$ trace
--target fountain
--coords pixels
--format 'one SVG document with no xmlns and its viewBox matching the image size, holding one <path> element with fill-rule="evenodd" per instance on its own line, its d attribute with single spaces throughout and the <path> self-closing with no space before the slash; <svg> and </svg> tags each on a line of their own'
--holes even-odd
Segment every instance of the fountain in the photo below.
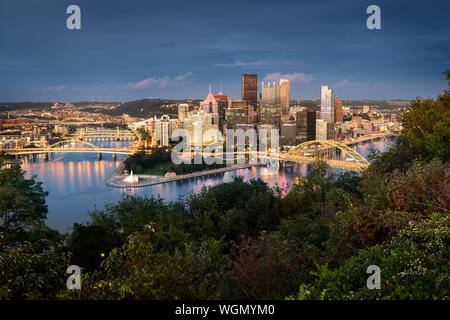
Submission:
<svg viewBox="0 0 450 320">
<path fill-rule="evenodd" d="M 133 172 L 131 169 L 130 175 L 123 179 L 123 182 L 130 184 L 135 183 L 137 183 L 139 179 L 138 176 L 134 175 L 133 176 Z"/>
</svg>

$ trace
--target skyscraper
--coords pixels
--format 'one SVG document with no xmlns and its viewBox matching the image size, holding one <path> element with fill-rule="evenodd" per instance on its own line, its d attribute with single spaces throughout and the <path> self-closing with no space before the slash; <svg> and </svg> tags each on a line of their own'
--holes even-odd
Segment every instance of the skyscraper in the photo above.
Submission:
<svg viewBox="0 0 450 320">
<path fill-rule="evenodd" d="M 164 115 L 159 119 L 155 119 L 154 136 L 155 140 L 158 141 L 160 146 L 168 146 L 172 132 L 176 129 L 176 119 L 170 119 L 170 115 Z"/>
<path fill-rule="evenodd" d="M 289 115 L 290 101 L 290 85 L 289 80 L 285 79 L 280 79 L 279 83 L 280 87 L 280 91 L 281 107 L 282 116 L 287 116 Z"/>
<path fill-rule="evenodd" d="M 222 92 L 219 92 L 219 94 L 214 96 L 218 104 L 219 124 L 219 129 L 222 130 L 224 125 L 225 119 L 225 114 L 227 107 L 228 101 L 228 97 L 227 95 L 223 95 Z"/>
<path fill-rule="evenodd" d="M 218 114 L 218 104 L 211 91 L 211 87 L 210 85 L 208 95 L 205 99 L 205 100 L 200 103 L 200 109 L 204 111 L 206 113 L 213 113 Z"/>
<path fill-rule="evenodd" d="M 329 123 L 334 123 L 335 121 L 335 107 L 334 102 L 335 98 L 333 90 L 329 89 L 329 87 L 327 86 L 321 86 L 321 108 L 320 110 L 321 114 L 321 118 Z"/>
<path fill-rule="evenodd" d="M 178 120 L 182 122 L 186 119 L 189 111 L 189 105 L 187 104 L 179 104 L 178 107 Z"/>
<path fill-rule="evenodd" d="M 297 112 L 296 117 L 296 142 L 297 144 L 316 139 L 316 112 L 309 110 L 305 110 Z"/>
<path fill-rule="evenodd" d="M 335 108 L 335 123 L 342 123 L 343 121 L 343 108 L 342 101 L 340 98 L 336 97 L 334 102 Z"/>
<path fill-rule="evenodd" d="M 274 81 L 272 85 L 268 82 L 267 87 L 263 81 L 262 86 L 260 106 L 260 120 L 261 124 L 269 124 L 275 127 L 280 128 L 281 118 L 281 94 L 280 85 L 275 82 Z"/>
<path fill-rule="evenodd" d="M 257 107 L 257 84 L 258 86 L 257 78 L 257 74 L 242 74 L 242 100 L 246 102 L 246 103 L 255 107 Z"/>
</svg>

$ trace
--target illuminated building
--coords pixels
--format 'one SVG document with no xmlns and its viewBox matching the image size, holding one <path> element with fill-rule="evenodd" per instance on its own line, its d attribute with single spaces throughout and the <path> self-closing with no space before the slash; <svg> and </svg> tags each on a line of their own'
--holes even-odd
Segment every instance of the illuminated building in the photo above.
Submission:
<svg viewBox="0 0 450 320">
<path fill-rule="evenodd" d="M 290 85 L 289 80 L 285 79 L 280 79 L 279 83 L 280 89 L 280 98 L 281 110 L 282 116 L 288 116 L 289 114 L 290 100 Z"/>
</svg>

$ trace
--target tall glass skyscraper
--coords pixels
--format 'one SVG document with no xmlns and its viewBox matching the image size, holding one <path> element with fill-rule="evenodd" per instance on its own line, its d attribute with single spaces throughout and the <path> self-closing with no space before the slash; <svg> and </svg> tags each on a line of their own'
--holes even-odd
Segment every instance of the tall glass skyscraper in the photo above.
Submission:
<svg viewBox="0 0 450 320">
<path fill-rule="evenodd" d="M 285 79 L 280 79 L 279 83 L 280 87 L 281 111 L 283 116 L 287 116 L 289 115 L 290 101 L 290 85 L 289 80 Z"/>
<path fill-rule="evenodd" d="M 272 85 L 268 82 L 267 87 L 263 81 L 262 83 L 261 91 L 260 112 L 260 122 L 263 124 L 268 124 L 278 128 L 280 128 L 281 118 L 281 88 L 279 84 L 274 81 Z"/>
<path fill-rule="evenodd" d="M 333 90 L 329 89 L 329 87 L 327 86 L 321 86 L 321 107 L 320 111 L 321 113 L 320 118 L 330 123 L 334 123 L 335 121 L 335 107 L 334 102 L 335 98 Z"/>
<path fill-rule="evenodd" d="M 246 102 L 246 103 L 255 107 L 257 106 L 257 74 L 242 74 L 242 100 Z"/>
</svg>

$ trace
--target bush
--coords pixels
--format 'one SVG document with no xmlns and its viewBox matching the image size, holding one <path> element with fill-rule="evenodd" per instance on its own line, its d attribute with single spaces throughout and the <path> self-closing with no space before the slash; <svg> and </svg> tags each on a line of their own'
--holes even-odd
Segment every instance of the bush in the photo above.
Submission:
<svg viewBox="0 0 450 320">
<path fill-rule="evenodd" d="M 0 253 L 0 299 L 55 299 L 58 291 L 62 290 L 65 286 L 68 275 L 66 271 L 70 259 L 70 255 L 66 253 L 60 253 L 53 251 L 37 252 L 28 241 L 23 243 L 17 243 Z"/>
<path fill-rule="evenodd" d="M 154 226 L 147 225 L 144 230 L 130 235 L 126 244 L 113 250 L 103 264 L 106 274 L 99 281 L 86 275 L 80 297 L 84 299 L 217 299 L 220 282 L 220 271 L 223 265 L 220 242 L 213 240 L 205 240 L 199 243 L 195 242 L 186 243 L 184 248 L 175 250 L 174 255 L 166 252 L 157 252 L 152 244 L 151 237 L 154 232 Z"/>
<path fill-rule="evenodd" d="M 410 222 L 408 227 L 401 231 L 390 241 L 382 245 L 378 245 L 362 251 L 356 256 L 349 259 L 338 268 L 333 270 L 322 270 L 311 291 L 311 297 L 316 298 L 324 297 L 326 299 L 449 299 L 450 280 L 448 263 L 450 256 L 449 244 L 450 240 L 450 216 L 435 214 L 432 218 L 422 222 Z M 381 269 L 381 289 L 368 290 L 366 286 L 367 277 L 366 270 L 369 265 L 378 265 Z"/>
<path fill-rule="evenodd" d="M 439 160 L 434 160 L 428 163 L 415 162 L 405 173 L 396 170 L 386 175 L 380 180 L 376 181 L 368 177 L 363 180 L 366 207 L 376 210 L 391 210 L 413 212 L 428 214 L 436 211 L 441 212 L 448 212 L 450 209 L 450 167 L 448 163 L 443 163 Z"/>
<path fill-rule="evenodd" d="M 233 248 L 229 262 L 229 272 L 227 276 L 227 281 L 230 287 L 226 298 L 237 299 L 275 299 L 283 297 L 294 291 L 301 277 L 298 273 L 298 268 L 301 264 L 301 258 L 297 251 L 289 241 L 280 239 L 276 234 L 264 234 L 258 239 L 245 239 Z"/>
</svg>

